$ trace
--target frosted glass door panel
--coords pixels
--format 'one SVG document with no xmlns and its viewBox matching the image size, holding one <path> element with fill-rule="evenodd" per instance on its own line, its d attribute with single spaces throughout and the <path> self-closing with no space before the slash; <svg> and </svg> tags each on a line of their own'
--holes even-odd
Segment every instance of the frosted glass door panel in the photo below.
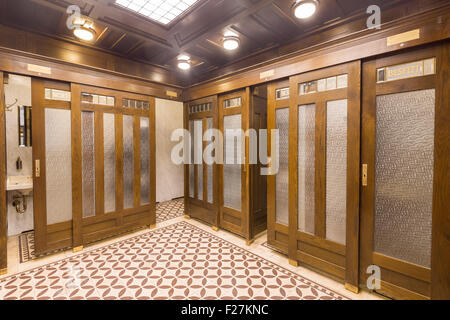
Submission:
<svg viewBox="0 0 450 320">
<path fill-rule="evenodd" d="M 213 203 L 213 166 L 211 165 L 207 165 L 207 200 L 209 203 Z M 212 118 L 207 118 L 207 129 L 212 129 Z"/>
<path fill-rule="evenodd" d="M 150 192 L 150 173 L 149 150 L 149 118 L 145 117 L 141 117 L 140 120 L 140 173 L 141 197 L 141 205 L 145 205 L 150 203 L 150 198 L 149 200 Z"/>
<path fill-rule="evenodd" d="M 387 95 L 377 97 L 376 108 L 376 142 L 375 165 L 375 220 L 374 233 L 375 251 L 379 253 L 426 267 L 430 266 L 432 212 L 433 171 L 434 147 L 435 89 L 425 90 Z"/>
<path fill-rule="evenodd" d="M 241 164 L 236 164 L 243 161 L 240 160 L 241 156 L 238 153 L 238 143 L 237 139 L 234 139 L 234 144 L 232 138 L 227 139 L 227 135 L 233 138 L 233 134 L 227 133 L 227 129 L 242 129 L 242 119 L 240 114 L 236 114 L 238 115 L 224 116 L 224 122 L 223 126 L 224 130 L 224 155 L 225 163 L 229 158 L 233 158 L 229 155 L 234 154 L 234 159 L 231 159 L 233 164 L 224 163 L 223 168 L 223 192 L 224 206 L 241 212 L 242 205 L 241 192 L 242 185 L 241 174 Z"/>
<path fill-rule="evenodd" d="M 315 107 L 314 103 L 309 105 L 303 105 L 298 107 L 298 220 L 299 224 L 298 227 L 300 231 L 314 234 L 315 212 L 315 141 Z"/>
<path fill-rule="evenodd" d="M 116 159 L 115 136 L 115 118 L 114 114 L 104 113 L 103 118 L 103 122 L 104 152 L 104 209 L 106 213 L 114 212 L 116 209 L 116 191 L 115 187 L 116 185 L 115 181 L 116 173 Z"/>
<path fill-rule="evenodd" d="M 279 168 L 275 178 L 276 182 L 276 222 L 281 224 L 288 225 L 289 217 L 289 151 L 289 108 L 276 109 L 276 127 L 279 131 L 279 147 L 278 145 L 279 152 L 278 156 Z"/>
<path fill-rule="evenodd" d="M 202 120 L 194 120 L 194 141 L 195 161 L 197 165 L 198 163 L 197 170 L 197 197 L 199 200 L 203 200 L 203 167 L 202 163 L 203 155 L 203 131 Z"/>
<path fill-rule="evenodd" d="M 326 141 L 326 238 L 332 241 L 345 244 L 346 238 L 346 200 L 347 178 L 347 99 L 342 100 L 330 101 L 327 104 L 327 118 Z"/>
<path fill-rule="evenodd" d="M 195 168 L 194 161 L 194 121 L 190 119 L 189 123 L 190 141 L 190 149 L 191 147 L 190 153 L 191 151 L 190 160 L 191 164 L 189 166 L 189 197 L 194 198 L 195 194 L 195 187 L 194 182 L 195 184 L 194 169 Z"/>
<path fill-rule="evenodd" d="M 49 225 L 72 220 L 72 183 L 71 132 L 71 114 L 70 110 L 56 109 L 49 108 L 45 110 L 45 149 L 46 181 L 46 200 L 47 224 Z"/>
<path fill-rule="evenodd" d="M 95 157 L 94 134 L 94 112 L 83 111 L 81 114 L 82 128 L 82 206 L 83 218 L 91 217 L 95 215 Z"/>
<path fill-rule="evenodd" d="M 124 209 L 131 208 L 134 206 L 134 195 L 133 191 L 134 187 L 134 163 L 133 140 L 133 116 L 127 115 L 123 115 L 123 159 L 124 191 L 123 189 L 124 197 Z"/>
</svg>

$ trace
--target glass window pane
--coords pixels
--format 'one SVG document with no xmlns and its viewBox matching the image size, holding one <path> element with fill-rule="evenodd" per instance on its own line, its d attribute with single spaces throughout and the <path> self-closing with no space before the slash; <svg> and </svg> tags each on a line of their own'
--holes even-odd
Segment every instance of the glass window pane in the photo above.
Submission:
<svg viewBox="0 0 450 320">
<path fill-rule="evenodd" d="M 278 156 L 279 168 L 275 178 L 276 184 L 276 222 L 281 224 L 288 225 L 289 217 L 289 108 L 276 109 L 276 127 L 279 131 Z"/>
<path fill-rule="evenodd" d="M 313 104 L 300 106 L 298 108 L 298 224 L 298 228 L 303 232 L 314 234 L 315 212 L 315 105 Z"/>
<path fill-rule="evenodd" d="M 224 116 L 224 122 L 223 126 L 224 130 L 224 160 L 227 160 L 227 153 L 229 154 L 233 153 L 235 159 L 234 164 L 230 164 L 224 163 L 223 168 L 223 192 L 224 206 L 230 208 L 240 211 L 242 207 L 241 194 L 242 181 L 241 180 L 241 164 L 236 164 L 238 159 L 238 150 L 239 150 L 236 139 L 234 139 L 234 143 L 231 143 L 232 139 L 227 139 L 227 129 L 242 129 L 242 123 L 241 114 L 236 114 L 238 115 Z"/>
<path fill-rule="evenodd" d="M 104 113 L 103 118 L 103 126 L 104 148 L 104 209 L 105 213 L 115 212 L 116 208 L 116 191 L 115 187 L 116 185 L 115 181 L 116 173 L 116 159 L 115 136 L 115 115 L 108 113 Z"/>
<path fill-rule="evenodd" d="M 195 187 L 194 182 L 195 184 L 194 171 L 195 166 L 194 163 L 194 127 L 193 120 L 190 120 L 189 123 L 190 140 L 191 140 L 190 146 L 191 148 L 191 163 L 189 166 L 189 197 L 194 198 L 195 194 Z"/>
<path fill-rule="evenodd" d="M 377 97 L 376 118 L 375 193 L 375 228 L 374 233 L 375 251 L 386 255 L 430 268 L 433 174 L 434 150 L 435 89 L 417 91 L 387 95 Z"/>
<path fill-rule="evenodd" d="M 208 195 L 207 200 L 209 203 L 213 203 L 213 167 L 212 165 L 208 165 L 207 168 L 207 193 Z M 212 118 L 207 118 L 207 129 L 212 129 Z"/>
<path fill-rule="evenodd" d="M 134 163 L 133 140 L 133 116 L 127 115 L 123 115 L 123 178 L 124 207 L 125 209 L 134 207 Z"/>
<path fill-rule="evenodd" d="M 71 129 L 71 114 L 70 110 L 47 108 L 45 111 L 45 146 L 46 186 L 46 201 L 47 223 L 49 225 L 72 220 L 72 174 Z"/>
<path fill-rule="evenodd" d="M 141 117 L 140 120 L 140 169 L 141 201 L 141 205 L 150 204 L 150 173 L 149 150 L 149 118 L 145 117 Z"/>
<path fill-rule="evenodd" d="M 203 135 L 202 120 L 194 120 L 194 129 L 195 135 L 194 139 L 195 157 L 197 165 L 197 197 L 199 200 L 203 200 L 203 167 L 202 163 L 203 149 Z"/>
<path fill-rule="evenodd" d="M 94 134 L 94 112 L 87 112 L 83 111 L 81 114 L 82 128 L 82 198 L 82 210 L 84 218 L 88 217 L 95 216 L 95 157 Z"/>
<path fill-rule="evenodd" d="M 345 244 L 346 236 L 346 216 L 347 156 L 347 99 L 342 100 L 332 101 L 327 102 L 327 118 L 326 141 L 326 238 L 338 243 Z"/>
</svg>

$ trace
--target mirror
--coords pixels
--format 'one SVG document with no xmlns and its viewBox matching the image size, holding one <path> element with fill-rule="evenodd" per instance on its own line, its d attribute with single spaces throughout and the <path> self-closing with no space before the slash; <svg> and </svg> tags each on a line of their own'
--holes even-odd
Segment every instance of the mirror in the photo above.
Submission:
<svg viewBox="0 0 450 320">
<path fill-rule="evenodd" d="M 32 113 L 32 107 L 30 106 L 18 106 L 18 125 L 19 143 L 19 147 L 31 147 L 32 145 L 32 134 L 31 127 L 32 123 L 31 119 Z"/>
</svg>

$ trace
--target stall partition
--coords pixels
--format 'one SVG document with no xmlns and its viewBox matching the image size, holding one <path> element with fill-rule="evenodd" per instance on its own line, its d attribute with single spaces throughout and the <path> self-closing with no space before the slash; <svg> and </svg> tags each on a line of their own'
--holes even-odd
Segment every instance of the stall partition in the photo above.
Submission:
<svg viewBox="0 0 450 320">
<path fill-rule="evenodd" d="M 248 128 L 257 130 L 267 128 L 267 108 L 266 95 L 260 95 L 265 90 L 258 90 L 247 88 L 246 89 L 219 96 L 219 128 L 223 135 L 223 150 L 224 164 L 219 166 L 219 219 L 220 227 L 244 237 L 250 245 L 255 235 L 266 229 L 267 222 L 266 191 L 266 178 L 260 174 L 261 166 L 259 162 L 249 163 L 249 138 Z"/>
<path fill-rule="evenodd" d="M 216 231 L 218 227 L 218 187 L 217 164 L 205 161 L 204 152 L 213 142 L 211 137 L 204 141 L 205 134 L 208 129 L 218 129 L 217 96 L 205 98 L 193 101 L 185 104 L 185 129 L 189 131 L 190 135 L 189 148 L 190 146 L 190 163 L 185 164 L 185 212 L 186 216 L 198 219 L 210 224 Z M 216 155 L 212 149 L 210 155 L 214 158 Z M 213 141 L 217 143 L 221 141 Z"/>
<path fill-rule="evenodd" d="M 33 116 L 32 120 L 33 140 L 35 247 L 37 256 L 55 250 L 72 247 L 79 250 L 86 244 L 130 230 L 145 226 L 156 225 L 155 191 L 155 122 L 154 99 L 146 96 L 92 87 L 43 80 L 32 78 Z"/>
</svg>

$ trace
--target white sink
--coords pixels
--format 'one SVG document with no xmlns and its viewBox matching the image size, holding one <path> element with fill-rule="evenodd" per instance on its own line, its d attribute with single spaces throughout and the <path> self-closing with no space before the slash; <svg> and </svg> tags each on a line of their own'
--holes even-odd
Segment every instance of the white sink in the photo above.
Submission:
<svg viewBox="0 0 450 320">
<path fill-rule="evenodd" d="M 33 181 L 32 176 L 8 176 L 7 179 L 7 191 L 19 191 L 26 195 L 28 194 L 32 191 L 33 187 Z"/>
</svg>

